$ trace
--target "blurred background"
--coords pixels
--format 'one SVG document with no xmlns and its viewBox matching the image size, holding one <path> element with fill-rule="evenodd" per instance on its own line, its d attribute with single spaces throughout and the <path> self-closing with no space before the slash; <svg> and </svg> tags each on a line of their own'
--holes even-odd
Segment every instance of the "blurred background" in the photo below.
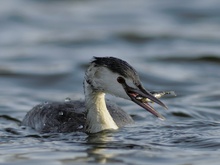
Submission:
<svg viewBox="0 0 220 165">
<path fill-rule="evenodd" d="M 93 56 L 112 56 L 120 58 L 131 64 L 138 72 L 145 87 L 150 90 L 175 90 L 178 97 L 162 99 L 168 106 L 170 111 L 164 111 L 159 107 L 155 106 L 168 120 L 164 123 L 158 122 L 154 117 L 132 103 L 113 98 L 122 107 L 135 117 L 137 124 L 124 130 L 120 133 L 111 135 L 115 141 L 120 143 L 113 143 L 110 150 L 104 147 L 106 152 L 118 153 L 106 160 L 116 161 L 126 165 L 128 160 L 138 165 L 149 161 L 151 165 L 166 161 L 168 165 L 182 163 L 203 164 L 219 162 L 219 154 L 210 152 L 219 150 L 220 143 L 219 139 L 220 99 L 220 0 L 214 0 L 134 0 L 111 0 L 107 1 L 101 0 L 1 0 L 0 5 L 0 135 L 2 139 L 0 143 L 0 162 L 8 163 L 17 162 L 30 164 L 33 159 L 48 161 L 48 163 L 66 164 L 60 160 L 66 160 L 87 153 L 89 158 L 95 158 L 86 152 L 89 147 L 79 146 L 85 141 L 84 137 L 72 146 L 66 145 L 66 139 L 57 144 L 66 147 L 64 151 L 60 151 L 61 158 L 47 157 L 43 155 L 56 154 L 59 149 L 52 144 L 47 151 L 41 149 L 49 146 L 44 143 L 38 146 L 43 137 L 29 140 L 26 136 L 34 132 L 24 133 L 19 124 L 26 112 L 39 103 L 52 100 L 61 101 L 68 97 L 79 99 L 84 97 L 82 84 L 85 70 Z M 145 148 L 140 148 L 121 157 L 121 153 L 126 152 L 124 147 L 128 144 L 136 146 L 150 145 L 151 151 Z M 72 147 L 80 150 L 76 146 L 85 149 L 78 155 L 68 155 L 69 152 L 74 153 Z M 79 163 L 87 163 L 90 159 L 80 159 Z M 176 150 L 173 156 L 164 151 Z M 18 154 L 24 155 L 25 159 L 17 158 Z M 209 159 L 204 160 L 204 155 L 210 155 Z M 132 137 L 136 134 L 140 135 L 144 132 L 143 136 Z M 27 154 L 30 149 L 34 150 L 32 154 Z M 181 160 L 175 161 L 182 153 Z M 121 141 L 126 145 L 120 148 Z M 18 149 L 23 145 L 23 150 Z M 106 157 L 105 153 L 100 156 Z M 31 145 L 33 142 L 38 145 Z"/>
</svg>

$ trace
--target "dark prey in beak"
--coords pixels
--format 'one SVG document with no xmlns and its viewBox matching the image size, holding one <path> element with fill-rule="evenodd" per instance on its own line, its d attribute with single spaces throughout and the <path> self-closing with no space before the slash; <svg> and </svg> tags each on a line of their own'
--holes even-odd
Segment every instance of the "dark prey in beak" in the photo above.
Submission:
<svg viewBox="0 0 220 165">
<path fill-rule="evenodd" d="M 163 120 L 165 119 L 162 115 L 158 113 L 155 109 L 146 102 L 141 101 L 138 97 L 141 96 L 141 97 L 150 99 L 151 101 L 156 103 L 160 105 L 166 109 L 168 109 L 166 105 L 154 96 L 149 92 L 142 87 L 142 85 L 139 85 L 138 88 L 140 89 L 136 89 L 131 87 L 127 85 L 125 79 L 122 77 L 118 77 L 117 81 L 121 84 L 126 92 L 133 102 L 134 102 L 148 111 L 157 117 Z"/>
</svg>

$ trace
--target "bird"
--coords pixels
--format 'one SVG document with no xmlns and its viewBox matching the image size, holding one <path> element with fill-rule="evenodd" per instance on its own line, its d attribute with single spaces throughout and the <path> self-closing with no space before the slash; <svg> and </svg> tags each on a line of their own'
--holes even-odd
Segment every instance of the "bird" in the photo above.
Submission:
<svg viewBox="0 0 220 165">
<path fill-rule="evenodd" d="M 89 134 L 98 133 L 107 130 L 116 130 L 126 125 L 134 123 L 132 117 L 117 105 L 105 99 L 105 94 L 108 94 L 128 100 L 132 101 L 144 109 L 161 119 L 165 118 L 155 110 L 148 102 L 154 102 L 167 109 L 167 106 L 157 98 L 163 95 L 158 95 L 158 93 L 150 92 L 144 88 L 137 72 L 130 64 L 123 60 L 115 57 L 93 57 L 85 73 L 83 84 L 85 99 L 83 100 L 71 100 L 69 97 L 62 102 L 57 101 L 53 102 L 44 102 L 33 107 L 25 116 L 22 122 L 23 127 L 24 126 L 30 127 L 41 133 L 59 133 L 82 132 Z"/>
</svg>

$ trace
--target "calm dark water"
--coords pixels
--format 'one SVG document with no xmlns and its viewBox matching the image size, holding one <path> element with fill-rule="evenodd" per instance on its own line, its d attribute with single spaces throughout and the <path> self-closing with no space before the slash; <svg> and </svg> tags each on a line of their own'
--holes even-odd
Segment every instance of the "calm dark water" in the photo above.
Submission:
<svg viewBox="0 0 220 165">
<path fill-rule="evenodd" d="M 0 4 L 0 164 L 12 164 L 33 165 L 41 163 L 49 165 L 90 164 L 141 164 L 158 165 L 162 164 L 173 165 L 196 165 L 219 164 L 220 160 L 220 47 L 220 0 L 190 0 L 185 1 L 171 0 L 129 0 L 125 1 L 119 0 L 103 1 L 99 0 L 81 1 L 67 0 L 63 1 L 53 0 L 2 0 Z M 113 56 L 121 58 L 132 64 L 139 73 L 145 87 L 150 90 L 175 90 L 178 96 L 174 98 L 165 98 L 161 100 L 169 106 L 168 112 L 156 105 L 153 106 L 168 119 L 160 121 L 133 103 L 116 98 L 111 98 L 135 118 L 136 123 L 114 132 L 107 132 L 89 137 L 84 133 L 61 134 L 39 134 L 33 130 L 24 128 L 19 126 L 20 122 L 28 110 L 38 103 L 54 100 L 63 100 L 67 97 L 74 99 L 83 98 L 82 83 L 86 66 L 93 56 Z"/>
</svg>

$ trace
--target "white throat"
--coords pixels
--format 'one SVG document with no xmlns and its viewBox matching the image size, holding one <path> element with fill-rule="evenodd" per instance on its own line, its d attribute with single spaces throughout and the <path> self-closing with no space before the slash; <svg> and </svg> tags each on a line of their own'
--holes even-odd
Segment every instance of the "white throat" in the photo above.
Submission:
<svg viewBox="0 0 220 165">
<path fill-rule="evenodd" d="M 85 104 L 87 112 L 86 125 L 86 132 L 91 133 L 96 133 L 104 130 L 111 129 L 118 129 L 118 127 L 111 116 L 108 110 L 107 109 L 105 101 L 105 93 L 92 89 L 92 88 L 85 80 L 84 84 L 85 96 Z"/>
</svg>

